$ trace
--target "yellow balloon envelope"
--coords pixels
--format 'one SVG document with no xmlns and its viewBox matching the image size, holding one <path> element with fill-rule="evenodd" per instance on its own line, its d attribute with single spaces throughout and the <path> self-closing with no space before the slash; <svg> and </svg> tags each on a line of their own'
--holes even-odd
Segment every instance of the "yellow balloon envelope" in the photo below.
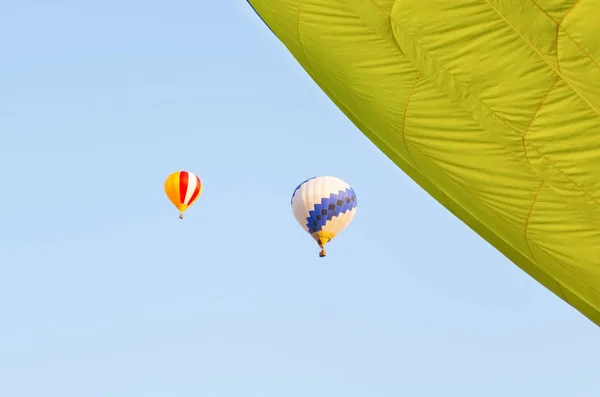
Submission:
<svg viewBox="0 0 600 397">
<path fill-rule="evenodd" d="M 183 219 L 183 213 L 198 199 L 202 192 L 202 184 L 199 177 L 188 171 L 178 171 L 168 176 L 164 184 L 165 193 L 171 202 L 180 212 L 180 219 Z"/>
<path fill-rule="evenodd" d="M 248 0 L 255 10 L 314 80 L 361 131 L 421 187 L 536 280 L 600 326 L 600 32 L 599 28 L 600 1 L 559 0 L 539 2 L 530 1 L 470 0 L 450 1 L 422 0 Z"/>
</svg>

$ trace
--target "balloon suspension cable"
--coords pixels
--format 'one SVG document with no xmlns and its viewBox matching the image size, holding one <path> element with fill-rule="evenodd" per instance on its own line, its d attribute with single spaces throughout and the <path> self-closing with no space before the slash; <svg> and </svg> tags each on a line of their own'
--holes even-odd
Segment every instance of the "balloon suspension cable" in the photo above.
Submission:
<svg viewBox="0 0 600 397">
<path fill-rule="evenodd" d="M 183 213 L 180 213 L 179 218 L 179 219 L 183 219 Z"/>
</svg>

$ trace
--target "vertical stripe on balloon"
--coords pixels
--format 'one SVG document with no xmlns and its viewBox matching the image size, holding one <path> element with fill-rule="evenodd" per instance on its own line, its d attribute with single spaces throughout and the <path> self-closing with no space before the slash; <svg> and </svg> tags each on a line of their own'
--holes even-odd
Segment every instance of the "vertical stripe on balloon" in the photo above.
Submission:
<svg viewBox="0 0 600 397">
<path fill-rule="evenodd" d="M 180 173 L 179 188 L 180 199 L 180 203 L 185 203 L 186 194 L 188 185 L 188 181 L 189 177 L 187 171 L 181 171 Z"/>
<path fill-rule="evenodd" d="M 188 173 L 188 181 L 185 194 L 183 203 L 187 205 L 190 203 L 191 198 L 195 191 L 197 187 L 197 183 L 198 179 L 197 176 L 192 173 Z"/>
<path fill-rule="evenodd" d="M 201 188 L 201 182 L 200 180 L 196 175 L 195 178 L 194 178 L 196 182 L 195 188 L 191 197 L 187 203 L 185 204 L 189 204 L 194 202 L 194 201 L 198 196 L 200 192 Z"/>
</svg>

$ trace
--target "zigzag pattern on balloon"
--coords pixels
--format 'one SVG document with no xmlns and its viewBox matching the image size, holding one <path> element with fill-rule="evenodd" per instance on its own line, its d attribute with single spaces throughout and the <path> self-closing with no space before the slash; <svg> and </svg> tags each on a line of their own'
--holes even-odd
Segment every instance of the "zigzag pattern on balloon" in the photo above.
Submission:
<svg viewBox="0 0 600 397">
<path fill-rule="evenodd" d="M 306 226 L 311 234 L 322 230 L 328 221 L 335 217 L 350 211 L 357 206 L 357 199 L 355 193 L 351 188 L 348 188 L 343 191 L 341 190 L 336 194 L 330 194 L 330 198 L 322 198 L 320 204 L 315 204 L 314 209 L 309 212 L 309 217 L 306 218 L 307 222 Z"/>
</svg>

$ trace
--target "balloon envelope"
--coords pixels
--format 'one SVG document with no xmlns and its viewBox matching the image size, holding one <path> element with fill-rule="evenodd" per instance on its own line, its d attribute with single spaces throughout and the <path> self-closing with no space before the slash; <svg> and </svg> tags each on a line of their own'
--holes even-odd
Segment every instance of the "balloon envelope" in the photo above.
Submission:
<svg viewBox="0 0 600 397">
<path fill-rule="evenodd" d="M 179 209 L 180 213 L 180 218 L 182 218 L 184 213 L 200 196 L 202 192 L 202 184 L 199 177 L 193 173 L 188 171 L 178 171 L 169 175 L 165 181 L 164 188 L 166 194 L 168 198 L 175 207 Z"/>
<path fill-rule="evenodd" d="M 527 1 L 473 0 L 449 1 L 427 0 L 249 0 L 254 9 L 315 81 L 360 130 L 421 187 L 536 280 L 600 325 L 600 106 L 600 31 L 597 27 L 600 1 L 559 0 L 540 2 Z"/>
</svg>

